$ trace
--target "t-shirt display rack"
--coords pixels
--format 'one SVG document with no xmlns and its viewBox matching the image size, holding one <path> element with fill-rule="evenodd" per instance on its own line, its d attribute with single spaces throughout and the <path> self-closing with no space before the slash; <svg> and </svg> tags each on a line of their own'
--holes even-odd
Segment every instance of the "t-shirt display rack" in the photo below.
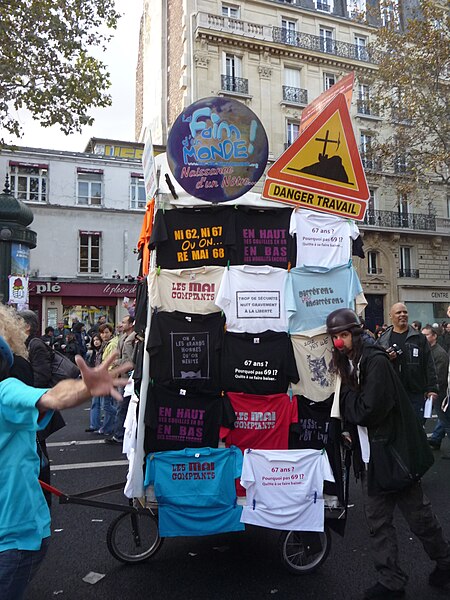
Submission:
<svg viewBox="0 0 450 600">
<path fill-rule="evenodd" d="M 280 458 L 269 453 L 308 447 L 307 440 L 324 445 L 330 436 L 329 416 L 334 380 L 328 369 L 332 345 L 324 330 L 324 315 L 340 306 L 363 306 L 362 289 L 350 261 L 351 241 L 359 236 L 354 222 L 302 210 L 303 223 L 292 207 L 262 200 L 255 194 L 247 193 L 245 197 L 219 206 L 192 198 L 179 201 L 160 196 L 156 198 L 148 280 L 148 302 L 136 440 L 125 492 L 129 498 L 145 497 L 150 505 L 157 506 L 154 494 L 164 477 L 173 479 L 169 487 L 164 483 L 160 506 L 170 506 L 159 513 L 163 535 L 203 535 L 216 532 L 214 523 L 225 522 L 223 531 L 237 531 L 236 517 L 231 515 L 234 491 L 230 489 L 208 508 L 210 514 L 200 525 L 202 510 L 194 508 L 186 513 L 186 506 L 176 506 L 177 487 L 193 478 L 201 481 L 214 479 L 215 474 L 204 472 L 187 476 L 186 471 L 193 463 L 182 465 L 177 450 L 187 452 L 189 461 L 203 458 L 204 450 L 211 449 L 210 465 L 218 465 L 218 444 L 188 444 L 193 440 L 224 439 L 233 463 L 223 466 L 233 479 L 238 477 L 242 468 L 242 452 L 250 445 L 267 456 L 248 455 L 244 466 L 246 485 L 250 486 L 263 461 L 268 459 L 272 475 L 281 463 L 269 462 Z M 344 481 L 339 448 L 331 463 L 337 476 L 333 493 L 341 498 L 334 506 L 341 518 Z M 320 259 L 316 273 L 295 265 L 299 263 L 299 235 L 310 256 L 317 255 Z M 316 451 L 317 474 L 321 481 L 333 479 L 328 460 L 324 463 Z M 298 299 L 309 306 L 313 314 L 305 321 L 296 318 Z M 343 270 L 330 286 L 324 279 L 336 266 Z M 323 527 L 316 518 L 310 529 L 320 531 Z M 187 322 L 193 335 L 187 335 L 180 323 Z M 260 523 L 253 513 L 246 522 L 264 524 L 264 518 Z M 195 525 L 191 532 L 186 525 L 186 515 Z M 146 457 L 146 481 L 144 485 L 142 466 Z M 269 485 L 282 487 L 275 476 Z M 254 511 L 257 491 L 251 490 Z M 290 333 L 289 323 L 295 323 L 295 334 Z M 292 465 L 293 478 L 297 477 L 297 465 Z M 246 492 L 238 485 L 238 495 Z M 317 491 L 313 509 L 317 511 Z M 345 283 L 336 291 L 342 277 Z M 277 424 L 275 417 L 283 414 Z M 221 332 L 226 321 L 226 333 Z"/>
</svg>

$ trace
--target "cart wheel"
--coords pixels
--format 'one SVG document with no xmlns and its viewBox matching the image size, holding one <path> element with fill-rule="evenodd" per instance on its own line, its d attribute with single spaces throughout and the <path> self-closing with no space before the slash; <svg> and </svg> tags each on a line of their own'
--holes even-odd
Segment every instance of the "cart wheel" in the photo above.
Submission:
<svg viewBox="0 0 450 600">
<path fill-rule="evenodd" d="M 298 575 L 305 575 L 313 572 L 326 560 L 331 546 L 331 536 L 328 527 L 325 527 L 325 531 L 321 532 L 285 531 L 281 533 L 279 544 L 281 554 L 281 558 L 284 565 L 291 573 Z"/>
<path fill-rule="evenodd" d="M 113 556 L 118 560 L 125 563 L 138 563 L 147 560 L 159 550 L 163 542 L 163 538 L 159 537 L 158 523 L 156 517 L 149 511 L 147 512 L 132 513 L 126 512 L 121 514 L 111 522 L 107 532 L 107 543 L 108 549 Z"/>
</svg>

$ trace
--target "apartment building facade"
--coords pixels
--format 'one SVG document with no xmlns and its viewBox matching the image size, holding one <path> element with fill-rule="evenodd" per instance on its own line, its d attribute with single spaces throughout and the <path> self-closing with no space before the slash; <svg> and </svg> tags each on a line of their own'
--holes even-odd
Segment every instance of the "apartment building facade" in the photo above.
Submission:
<svg viewBox="0 0 450 600">
<path fill-rule="evenodd" d="M 366 318 L 371 325 L 387 321 L 389 305 L 399 300 L 407 302 L 412 317 L 426 322 L 443 320 L 450 300 L 450 204 L 445 187 L 436 182 L 418 193 L 414 201 L 397 193 L 394 179 L 406 169 L 399 161 L 389 170 L 369 152 L 375 129 L 381 121 L 372 103 L 369 76 L 377 67 L 376 56 L 371 52 L 370 45 L 377 27 L 395 18 L 401 20 L 412 6 L 408 2 L 394 14 L 382 11 L 377 18 L 374 1 L 350 0 L 191 0 L 144 0 L 137 77 L 136 139 L 142 139 L 146 127 L 151 129 L 154 143 L 165 145 L 171 125 L 186 106 L 203 97 L 224 96 L 240 100 L 252 109 L 262 121 L 269 139 L 269 165 L 297 138 L 302 110 L 314 99 L 352 70 L 355 74 L 355 85 L 351 113 L 355 136 L 358 142 L 370 189 L 369 209 L 360 229 L 364 236 L 366 259 L 354 259 L 369 304 L 366 310 Z M 362 14 L 369 14 L 368 22 L 360 18 Z M 262 191 L 262 180 L 254 191 Z"/>
<path fill-rule="evenodd" d="M 141 160 L 143 145 L 111 140 L 91 139 L 85 152 L 69 152 L 21 147 L 14 150 L 2 149 L 0 153 L 0 180 L 4 182 L 8 178 L 12 194 L 31 208 L 34 218 L 31 228 L 37 233 L 37 247 L 30 251 L 29 272 L 30 277 L 29 294 L 30 308 L 38 312 L 42 326 L 53 325 L 63 318 L 70 325 L 75 316 L 87 325 L 95 323 L 99 315 L 106 315 L 111 322 L 117 322 L 126 311 L 122 302 L 124 297 L 132 298 L 136 295 L 137 257 L 135 251 L 141 228 L 146 202 Z"/>
</svg>

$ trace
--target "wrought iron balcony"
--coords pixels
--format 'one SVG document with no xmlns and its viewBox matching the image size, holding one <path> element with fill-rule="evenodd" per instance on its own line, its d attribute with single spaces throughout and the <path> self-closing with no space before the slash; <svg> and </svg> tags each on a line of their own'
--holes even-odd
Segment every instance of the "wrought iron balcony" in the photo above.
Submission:
<svg viewBox="0 0 450 600">
<path fill-rule="evenodd" d="M 374 116 L 378 116 L 378 115 L 371 105 L 371 101 L 367 99 L 358 99 L 357 102 L 357 112 L 358 114 Z"/>
<path fill-rule="evenodd" d="M 372 210 L 368 209 L 366 213 L 364 221 L 364 225 L 372 226 L 382 228 L 392 228 L 399 229 L 404 228 L 416 230 L 431 231 L 436 231 L 436 218 L 434 215 L 422 214 L 402 214 L 392 211 Z"/>
<path fill-rule="evenodd" d="M 399 278 L 415 278 L 415 279 L 419 278 L 419 270 L 417 269 L 400 269 L 399 272 Z"/>
<path fill-rule="evenodd" d="M 222 91 L 226 91 L 241 94 L 248 94 L 248 79 L 237 77 L 225 75 L 221 75 L 221 87 Z"/>
<path fill-rule="evenodd" d="M 289 102 L 300 104 L 308 104 L 308 94 L 306 89 L 302 89 L 294 87 L 287 86 L 283 86 L 283 100 Z"/>
<path fill-rule="evenodd" d="M 273 27 L 273 41 L 309 50 L 326 53 L 345 58 L 363 61 L 364 62 L 377 62 L 374 55 L 366 48 L 350 43 L 326 38 L 285 28 Z"/>
</svg>

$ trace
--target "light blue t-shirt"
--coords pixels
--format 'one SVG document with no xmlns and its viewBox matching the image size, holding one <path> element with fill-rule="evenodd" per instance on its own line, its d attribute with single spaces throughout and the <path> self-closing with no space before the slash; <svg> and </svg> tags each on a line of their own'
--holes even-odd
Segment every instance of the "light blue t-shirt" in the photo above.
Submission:
<svg viewBox="0 0 450 600">
<path fill-rule="evenodd" d="M 31 387 L 12 377 L 0 382 L 0 552 L 11 549 L 28 550 L 39 550 L 43 538 L 50 536 L 50 513 L 38 480 L 40 463 L 36 450 L 36 431 L 45 427 L 54 412 L 48 411 L 38 424 L 39 411 L 36 407 L 37 400 L 48 390 Z"/>
<path fill-rule="evenodd" d="M 153 484 L 159 508 L 159 530 L 162 537 L 207 535 L 233 531 L 242 531 L 244 527 L 240 520 L 242 507 L 237 505 L 235 479 L 240 477 L 242 471 L 243 453 L 234 445 L 229 448 L 188 448 L 183 450 L 152 453 L 146 457 L 146 467 L 145 486 Z"/>
<path fill-rule="evenodd" d="M 362 291 L 362 286 L 350 260 L 350 263 L 333 268 L 317 267 L 298 267 L 291 269 L 288 275 L 286 291 L 286 309 L 289 315 L 289 333 L 298 333 L 316 328 L 325 325 L 327 316 L 333 311 L 340 308 L 348 308 L 355 309 L 355 299 Z"/>
</svg>

